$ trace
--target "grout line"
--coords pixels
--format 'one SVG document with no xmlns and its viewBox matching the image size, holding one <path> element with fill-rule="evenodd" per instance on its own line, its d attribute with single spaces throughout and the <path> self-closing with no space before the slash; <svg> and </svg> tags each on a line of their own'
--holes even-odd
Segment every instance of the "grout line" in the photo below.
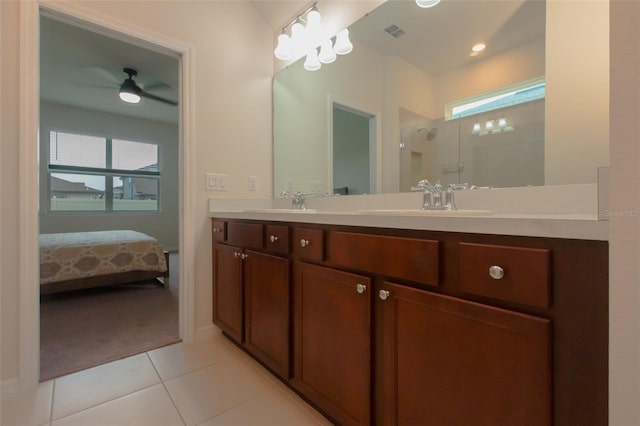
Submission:
<svg viewBox="0 0 640 426">
<path fill-rule="evenodd" d="M 160 375 L 148 352 L 146 352 L 146 354 L 154 370 L 158 376 L 163 387 L 168 396 L 171 401 L 183 424 L 184 425 L 186 425 L 186 422 L 171 395 L 171 394 L 166 386 L 165 382 Z"/>
</svg>

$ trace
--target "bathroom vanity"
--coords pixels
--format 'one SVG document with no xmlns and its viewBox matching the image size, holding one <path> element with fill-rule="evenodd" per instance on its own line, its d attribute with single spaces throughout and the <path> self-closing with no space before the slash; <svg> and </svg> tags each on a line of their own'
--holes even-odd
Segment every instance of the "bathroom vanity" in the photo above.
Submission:
<svg viewBox="0 0 640 426">
<path fill-rule="evenodd" d="M 404 218 L 352 214 L 212 212 L 213 266 L 213 321 L 223 332 L 337 424 L 352 425 L 607 425 L 608 245 L 601 237 L 602 223 L 550 220 L 478 218 Z M 501 234 L 500 223 L 506 228 L 547 229 L 536 236 Z M 581 238 L 568 238 L 554 229 L 566 229 L 582 227 Z M 458 225 L 464 222 L 475 231 L 460 233 Z"/>
</svg>

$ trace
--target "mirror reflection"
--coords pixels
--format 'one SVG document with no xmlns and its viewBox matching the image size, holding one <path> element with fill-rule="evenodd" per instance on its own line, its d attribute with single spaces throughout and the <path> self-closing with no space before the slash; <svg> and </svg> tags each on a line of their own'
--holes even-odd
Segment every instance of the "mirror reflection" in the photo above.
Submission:
<svg viewBox="0 0 640 426">
<path fill-rule="evenodd" d="M 349 32 L 355 48 L 350 54 L 313 72 L 305 71 L 300 60 L 274 77 L 274 192 L 277 197 L 283 190 L 337 194 L 351 194 L 407 191 L 421 179 L 451 183 L 468 183 L 482 187 L 507 187 L 595 181 L 595 165 L 584 164 L 586 178 L 549 181 L 549 165 L 561 161 L 548 157 L 561 149 L 549 147 L 555 141 L 545 106 L 559 89 L 550 90 L 547 59 L 547 3 L 539 0 L 483 1 L 443 1 L 436 7 L 420 10 L 413 1 L 390 0 L 352 25 Z M 344 111 L 361 119 L 358 126 L 344 123 Z M 593 154 L 590 162 L 605 166 L 609 159 Z M 606 152 L 607 139 L 599 139 L 597 150 Z M 591 81 L 592 85 L 608 85 L 608 81 Z M 586 18 L 581 24 L 586 32 L 589 25 Z M 485 44 L 484 49 L 474 48 L 479 43 Z M 572 161 L 580 161 L 579 156 L 572 156 Z"/>
</svg>

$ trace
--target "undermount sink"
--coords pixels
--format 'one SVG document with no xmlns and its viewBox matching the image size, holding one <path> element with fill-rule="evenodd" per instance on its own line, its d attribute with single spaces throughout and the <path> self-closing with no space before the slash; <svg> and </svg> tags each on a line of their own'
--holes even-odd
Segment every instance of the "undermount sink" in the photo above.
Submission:
<svg viewBox="0 0 640 426">
<path fill-rule="evenodd" d="M 356 212 L 360 214 L 379 215 L 419 216 L 435 216 L 439 217 L 456 216 L 458 217 L 463 216 L 483 216 L 492 214 L 487 210 L 431 210 L 409 209 L 373 209 L 371 210 L 360 210 Z"/>
<path fill-rule="evenodd" d="M 266 209 L 245 209 L 244 212 L 249 213 L 315 213 L 318 211 L 315 209 L 303 209 L 281 208 L 268 208 Z"/>
</svg>

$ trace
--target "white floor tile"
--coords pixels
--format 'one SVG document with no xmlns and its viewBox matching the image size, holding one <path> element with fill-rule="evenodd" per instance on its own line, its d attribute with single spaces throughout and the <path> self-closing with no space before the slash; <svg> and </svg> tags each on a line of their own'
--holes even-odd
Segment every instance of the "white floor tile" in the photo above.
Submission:
<svg viewBox="0 0 640 426">
<path fill-rule="evenodd" d="M 321 423 L 315 418 L 311 416 L 304 410 L 285 395 L 274 388 L 261 395 L 243 404 L 225 412 L 201 424 L 200 426 L 307 426 L 331 425 L 328 421 L 325 423 Z"/>
<path fill-rule="evenodd" d="M 49 380 L 38 385 L 37 389 L 32 392 L 15 394 L 7 397 L 2 397 L 1 417 L 0 422 L 1 426 L 36 426 L 46 424 L 49 420 L 53 389 L 53 381 Z"/>
<path fill-rule="evenodd" d="M 163 386 L 159 384 L 122 397 L 53 422 L 52 426 L 144 426 L 180 426 L 184 425 L 176 409 Z"/>
<path fill-rule="evenodd" d="M 248 401 L 269 390 L 270 385 L 261 375 L 242 360 L 230 360 L 221 362 L 186 375 L 175 378 L 165 383 L 170 395 L 188 426 L 195 425 Z"/>
<path fill-rule="evenodd" d="M 55 380 L 55 391 L 53 401 L 53 419 L 55 420 L 131 393 L 160 383 L 160 379 L 146 353 L 134 356 L 106 364 L 56 379 Z"/>
<path fill-rule="evenodd" d="M 197 370 L 201 368 L 209 366 L 221 361 L 236 358 L 238 356 L 225 340 L 227 339 L 220 334 L 217 334 L 204 340 L 188 344 L 180 343 L 160 348 L 149 352 L 149 355 L 161 378 L 165 381 Z"/>
</svg>

